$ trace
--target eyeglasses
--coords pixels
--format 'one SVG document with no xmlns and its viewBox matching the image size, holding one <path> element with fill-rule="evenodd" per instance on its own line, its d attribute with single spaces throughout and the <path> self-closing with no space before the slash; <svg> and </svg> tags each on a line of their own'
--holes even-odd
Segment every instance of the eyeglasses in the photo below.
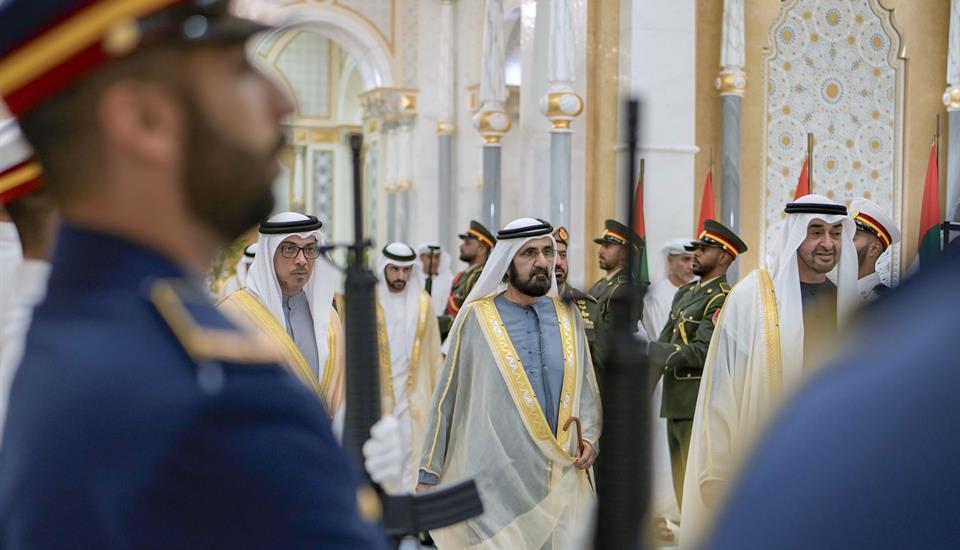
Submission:
<svg viewBox="0 0 960 550">
<path fill-rule="evenodd" d="M 315 259 L 319 257 L 320 253 L 320 249 L 316 244 L 311 244 L 301 247 L 291 243 L 283 243 L 279 246 L 279 250 L 282 257 L 287 258 L 296 258 L 302 250 L 305 258 L 310 259 Z"/>
<path fill-rule="evenodd" d="M 554 248 L 549 246 L 541 249 L 534 247 L 528 248 L 518 253 L 518 256 L 525 260 L 531 261 L 536 259 L 538 255 L 542 254 L 548 261 L 555 257 L 556 252 Z"/>
</svg>

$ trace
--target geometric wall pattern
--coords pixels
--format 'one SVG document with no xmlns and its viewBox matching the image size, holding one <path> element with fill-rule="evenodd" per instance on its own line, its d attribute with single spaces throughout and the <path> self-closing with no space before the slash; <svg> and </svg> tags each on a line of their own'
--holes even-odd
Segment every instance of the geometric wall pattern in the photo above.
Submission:
<svg viewBox="0 0 960 550">
<path fill-rule="evenodd" d="M 333 216 L 334 192 L 334 150 L 315 150 L 313 154 L 314 182 L 314 215 L 323 220 L 331 220 Z"/>
<path fill-rule="evenodd" d="M 291 87 L 296 97 L 298 115 L 309 117 L 326 118 L 330 116 L 330 40 L 320 34 L 307 30 L 295 30 L 287 32 L 297 32 L 297 36 L 280 54 L 275 64 Z"/>
<path fill-rule="evenodd" d="M 779 234 L 784 218 L 783 205 L 792 199 L 807 147 L 807 132 L 813 133 L 815 141 L 811 191 L 847 205 L 852 198 L 863 197 L 874 200 L 899 223 L 901 120 L 903 63 L 898 57 L 900 37 L 890 23 L 890 15 L 873 0 L 793 0 L 786 3 L 771 31 L 772 47 L 766 57 L 765 216 L 764 225 L 767 247 Z"/>
</svg>

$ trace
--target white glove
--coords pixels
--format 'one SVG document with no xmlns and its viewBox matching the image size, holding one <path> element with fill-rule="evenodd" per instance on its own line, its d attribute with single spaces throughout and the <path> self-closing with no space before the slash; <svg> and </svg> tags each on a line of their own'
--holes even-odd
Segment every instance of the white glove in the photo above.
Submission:
<svg viewBox="0 0 960 550">
<path fill-rule="evenodd" d="M 637 321 L 637 329 L 635 333 L 634 332 L 635 336 L 647 342 L 651 342 L 652 340 L 643 325 L 641 321 Z"/>
<path fill-rule="evenodd" d="M 388 493 L 397 491 L 402 486 L 403 472 L 402 464 L 403 459 L 399 421 L 394 416 L 385 415 L 371 428 L 371 438 L 366 441 L 361 449 L 364 457 L 364 465 L 372 480 L 383 487 Z"/>
</svg>

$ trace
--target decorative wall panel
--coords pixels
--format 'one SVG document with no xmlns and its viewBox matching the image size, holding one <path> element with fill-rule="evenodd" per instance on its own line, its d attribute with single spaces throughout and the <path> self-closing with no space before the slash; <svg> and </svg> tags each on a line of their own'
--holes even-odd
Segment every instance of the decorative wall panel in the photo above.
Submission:
<svg viewBox="0 0 960 550">
<path fill-rule="evenodd" d="M 329 118 L 331 109 L 331 70 L 330 55 L 331 45 L 330 40 L 319 34 L 308 30 L 287 31 L 297 33 L 295 38 L 288 44 L 276 60 L 275 65 L 296 96 L 298 116 Z"/>
<path fill-rule="evenodd" d="M 904 63 L 899 56 L 901 38 L 892 25 L 889 12 L 880 6 L 877 0 L 789 0 L 782 5 L 780 17 L 771 28 L 771 47 L 765 56 L 766 106 L 764 224 L 765 251 L 778 238 L 784 218 L 783 205 L 792 199 L 806 151 L 808 131 L 814 134 L 813 192 L 847 204 L 853 198 L 864 197 L 875 201 L 899 223 L 902 183 L 902 119 Z M 893 266 L 899 266 L 899 250 L 894 250 L 890 259 Z"/>
<path fill-rule="evenodd" d="M 322 220 L 332 220 L 334 205 L 334 150 L 314 150 L 313 155 L 314 214 Z"/>
</svg>

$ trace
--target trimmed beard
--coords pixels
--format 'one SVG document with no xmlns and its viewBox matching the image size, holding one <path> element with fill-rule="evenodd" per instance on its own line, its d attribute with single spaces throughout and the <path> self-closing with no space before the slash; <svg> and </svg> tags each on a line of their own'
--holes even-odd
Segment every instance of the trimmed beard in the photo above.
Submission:
<svg viewBox="0 0 960 550">
<path fill-rule="evenodd" d="M 532 268 L 529 276 L 526 280 L 521 280 L 512 263 L 508 270 L 508 281 L 513 287 L 523 294 L 532 297 L 541 297 L 547 294 L 551 284 L 548 270 L 540 268 Z"/>
<path fill-rule="evenodd" d="M 224 242 L 232 241 L 267 217 L 273 209 L 272 174 L 285 141 L 281 133 L 269 152 L 261 153 L 242 147 L 213 127 L 195 99 L 188 93 L 183 93 L 182 100 L 188 126 L 183 151 L 183 185 L 188 209 L 199 219 L 207 223 Z"/>
</svg>

